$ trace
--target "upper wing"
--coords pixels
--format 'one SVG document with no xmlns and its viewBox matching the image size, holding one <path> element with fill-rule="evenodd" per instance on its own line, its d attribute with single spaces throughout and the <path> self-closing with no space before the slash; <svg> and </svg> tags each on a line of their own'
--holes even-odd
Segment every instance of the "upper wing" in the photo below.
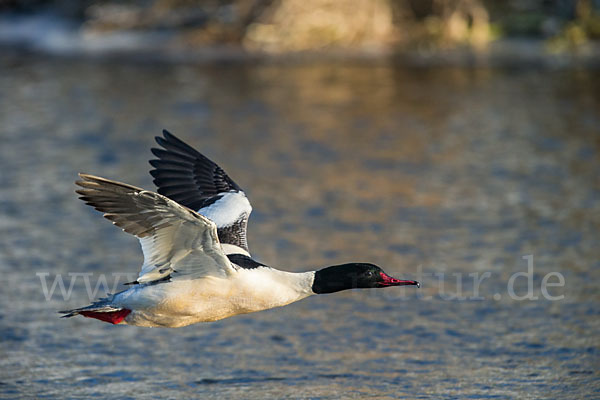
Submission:
<svg viewBox="0 0 600 400">
<path fill-rule="evenodd" d="M 118 182 L 86 174 L 79 174 L 83 180 L 75 183 L 83 188 L 76 191 L 87 204 L 104 213 L 104 217 L 110 220 L 125 231 L 138 237 L 144 254 L 144 262 L 137 281 L 141 283 L 155 281 L 171 275 L 172 279 L 180 278 L 193 279 L 208 275 L 219 276 L 226 276 L 234 270 L 219 243 L 215 224 L 205 217 L 159 194 Z"/>
<path fill-rule="evenodd" d="M 150 170 L 159 193 L 185 206 L 194 210 L 212 220 L 217 225 L 218 235 L 221 243 L 236 246 L 236 248 L 223 247 L 226 253 L 249 253 L 246 235 L 248 218 L 252 210 L 250 203 L 241 188 L 215 163 L 167 131 L 163 130 L 164 137 L 156 137 L 156 141 L 164 149 L 152 148 L 152 152 L 158 159 L 149 162 L 156 169 Z"/>
</svg>

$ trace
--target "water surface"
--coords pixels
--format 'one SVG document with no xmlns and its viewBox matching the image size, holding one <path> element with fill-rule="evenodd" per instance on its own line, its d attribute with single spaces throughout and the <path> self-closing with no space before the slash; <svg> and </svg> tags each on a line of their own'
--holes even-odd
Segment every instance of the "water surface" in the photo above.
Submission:
<svg viewBox="0 0 600 400">
<path fill-rule="evenodd" d="M 407 69 L 383 65 L 232 65 L 206 66 L 95 62 L 12 56 L 0 60 L 0 270 L 4 279 L 0 304 L 0 393 L 1 397 L 236 398 L 591 398 L 600 396 L 599 370 L 600 186 L 600 75 L 595 71 L 516 69 Z M 57 310 L 88 304 L 87 276 L 92 292 L 99 279 L 126 281 L 123 273 L 136 274 L 142 258 L 136 239 L 118 231 L 75 197 L 76 172 L 92 173 L 151 189 L 149 148 L 162 128 L 167 128 L 219 163 L 246 191 L 254 207 L 249 229 L 250 249 L 257 260 L 295 272 L 354 260 L 380 264 L 389 274 L 422 281 L 422 288 L 353 291 L 310 298 L 287 307 L 174 330 L 115 326 L 84 318 L 58 319 Z M 510 298 L 507 284 L 514 273 L 527 271 L 527 255 L 533 255 L 533 301 Z M 565 298 L 551 302 L 540 289 L 543 278 L 554 271 L 564 276 L 564 287 L 550 287 L 546 295 Z M 47 301 L 41 281 L 51 287 L 57 275 L 64 279 L 66 299 L 58 285 Z M 514 279 L 514 295 L 524 297 L 528 290 L 526 277 Z"/>
</svg>

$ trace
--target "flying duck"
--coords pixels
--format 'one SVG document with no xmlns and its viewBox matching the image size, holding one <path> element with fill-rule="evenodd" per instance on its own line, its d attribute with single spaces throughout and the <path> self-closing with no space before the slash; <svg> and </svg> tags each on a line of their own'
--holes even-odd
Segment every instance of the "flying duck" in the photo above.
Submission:
<svg viewBox="0 0 600 400">
<path fill-rule="evenodd" d="M 81 173 L 77 192 L 82 200 L 100 212 L 124 231 L 136 236 L 140 241 L 144 257 L 144 261 L 136 281 L 130 283 L 128 289 L 99 300 L 86 307 L 63 311 L 63 317 L 82 316 L 101 320 L 109 323 L 150 327 L 181 327 L 196 323 L 214 321 L 237 315 L 283 306 L 315 294 L 324 294 L 358 288 L 378 288 L 407 285 L 419 285 L 417 281 L 396 279 L 388 275 L 378 266 L 367 263 L 351 263 L 327 267 L 316 271 L 293 273 L 272 268 L 254 260 L 250 254 L 246 237 L 247 222 L 252 208 L 243 190 L 216 164 L 166 130 L 163 137 L 155 137 L 161 148 L 153 148 L 152 152 L 157 158 L 149 162 L 155 168 L 150 172 L 158 189 L 157 193 L 112 180 Z"/>
</svg>

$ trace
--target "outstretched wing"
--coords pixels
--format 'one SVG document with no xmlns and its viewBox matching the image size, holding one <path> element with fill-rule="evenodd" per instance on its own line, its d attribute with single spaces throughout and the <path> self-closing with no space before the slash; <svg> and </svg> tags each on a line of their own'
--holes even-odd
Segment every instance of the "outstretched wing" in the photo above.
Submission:
<svg viewBox="0 0 600 400">
<path fill-rule="evenodd" d="M 104 216 L 126 232 L 135 235 L 140 241 L 144 256 L 144 262 L 136 282 L 143 283 L 155 281 L 169 276 L 173 279 L 194 279 L 206 276 L 226 276 L 234 270 L 219 243 L 215 224 L 207 218 L 159 194 L 118 182 L 86 174 L 80 174 L 82 180 L 75 183 L 83 188 L 76 191 L 87 204 L 104 213 Z"/>
<path fill-rule="evenodd" d="M 167 131 L 163 130 L 164 137 L 156 137 L 156 142 L 164 148 L 152 148 L 152 153 L 158 158 L 149 162 L 155 169 L 150 171 L 159 193 L 170 198 L 178 203 L 194 210 L 212 220 L 217 226 L 219 239 L 222 244 L 231 245 L 236 247 L 222 246 L 227 254 L 242 253 L 249 255 L 246 235 L 248 218 L 252 210 L 250 203 L 241 188 L 215 163 Z"/>
</svg>

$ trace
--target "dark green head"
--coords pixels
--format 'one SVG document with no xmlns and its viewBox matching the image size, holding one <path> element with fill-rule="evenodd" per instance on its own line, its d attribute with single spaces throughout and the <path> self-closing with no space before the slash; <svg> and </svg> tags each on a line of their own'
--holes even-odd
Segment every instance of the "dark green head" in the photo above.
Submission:
<svg viewBox="0 0 600 400">
<path fill-rule="evenodd" d="M 419 288 L 419 282 L 408 280 L 401 280 L 393 278 L 385 273 L 381 268 L 373 264 L 365 263 L 350 263 L 346 264 L 328 267 L 315 272 L 315 276 L 312 288 L 313 292 L 317 294 L 333 293 L 343 290 L 359 288 L 379 288 L 392 286 L 415 285 Z"/>
</svg>

